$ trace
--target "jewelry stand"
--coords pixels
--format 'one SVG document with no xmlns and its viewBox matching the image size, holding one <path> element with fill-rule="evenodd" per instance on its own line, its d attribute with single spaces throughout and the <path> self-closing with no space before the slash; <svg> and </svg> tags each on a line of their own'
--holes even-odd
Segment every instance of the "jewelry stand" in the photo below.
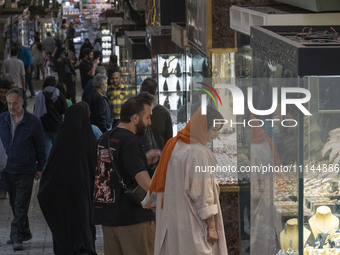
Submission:
<svg viewBox="0 0 340 255">
<path fill-rule="evenodd" d="M 309 219 L 309 221 L 308 221 L 314 237 L 316 239 L 317 235 L 320 233 L 326 233 L 330 235 L 328 236 L 331 236 L 338 230 L 339 226 L 339 219 L 335 216 L 332 213 L 330 208 L 326 206 L 319 206 L 316 211 L 316 214 Z"/>
<path fill-rule="evenodd" d="M 298 226 L 298 222 L 297 218 L 293 218 L 288 220 L 285 225 L 285 229 L 280 233 L 280 241 L 281 249 L 287 251 L 288 249 L 293 250 L 298 250 L 298 241 L 299 237 Z M 303 240 L 304 246 L 307 241 L 311 233 L 308 229 L 304 227 L 303 230 L 304 231 L 303 236 Z"/>
</svg>

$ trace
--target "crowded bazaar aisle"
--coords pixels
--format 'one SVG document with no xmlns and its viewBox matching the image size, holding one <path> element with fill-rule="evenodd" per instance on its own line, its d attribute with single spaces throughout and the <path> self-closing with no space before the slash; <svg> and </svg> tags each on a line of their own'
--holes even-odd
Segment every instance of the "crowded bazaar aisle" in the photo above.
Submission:
<svg viewBox="0 0 340 255">
<path fill-rule="evenodd" d="M 53 255 L 53 248 L 52 235 L 40 209 L 37 198 L 37 194 L 39 186 L 39 181 L 35 181 L 34 183 L 30 206 L 28 215 L 29 217 L 29 222 L 33 237 L 30 241 L 23 242 L 24 249 L 21 251 L 13 251 L 13 245 L 6 243 L 9 238 L 11 223 L 13 215 L 9 203 L 8 194 L 5 199 L 0 199 L 0 255 L 11 255 L 13 254 L 18 255 L 22 254 L 29 255 L 42 255 L 44 254 Z M 97 227 L 97 231 L 96 250 L 98 255 L 103 255 L 103 239 L 101 227 Z M 80 84 L 79 73 L 77 74 L 76 95 L 77 102 L 81 101 L 81 96 L 82 90 Z M 33 80 L 35 93 L 41 89 L 43 81 L 41 80 Z M 34 105 L 34 98 L 28 98 L 27 101 L 28 105 L 27 110 L 32 113 Z"/>
</svg>

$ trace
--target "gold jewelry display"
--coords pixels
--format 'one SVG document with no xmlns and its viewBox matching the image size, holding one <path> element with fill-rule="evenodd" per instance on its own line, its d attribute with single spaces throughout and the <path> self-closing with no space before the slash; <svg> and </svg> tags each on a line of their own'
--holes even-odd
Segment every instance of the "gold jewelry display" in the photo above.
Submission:
<svg viewBox="0 0 340 255">
<path fill-rule="evenodd" d="M 287 251 L 288 249 L 292 250 L 298 250 L 298 241 L 299 237 L 298 226 L 298 222 L 297 218 L 292 218 L 287 221 L 285 225 L 285 229 L 280 233 L 280 241 L 281 249 Z M 308 229 L 304 227 L 303 230 L 304 231 L 303 236 L 304 246 L 307 241 L 311 233 Z"/>
<path fill-rule="evenodd" d="M 331 236 L 332 235 L 338 230 L 339 226 L 339 220 L 337 217 L 332 214 L 331 209 L 327 206 L 319 206 L 316 211 L 316 214 L 310 218 L 308 222 L 313 233 L 314 238 L 316 238 L 319 233 L 326 233 L 330 235 Z"/>
</svg>

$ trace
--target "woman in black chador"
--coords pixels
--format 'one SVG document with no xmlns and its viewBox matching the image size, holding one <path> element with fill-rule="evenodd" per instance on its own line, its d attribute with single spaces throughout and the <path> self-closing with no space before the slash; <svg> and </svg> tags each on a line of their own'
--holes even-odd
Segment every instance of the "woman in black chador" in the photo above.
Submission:
<svg viewBox="0 0 340 255">
<path fill-rule="evenodd" d="M 96 140 L 92 130 L 89 118 L 84 108 L 78 105 L 73 105 L 67 110 L 63 125 L 54 143 L 46 166 L 41 178 L 38 196 L 39 203 L 44 216 L 51 230 L 53 237 L 53 246 L 55 255 L 95 255 L 95 235 L 94 227 L 92 223 L 92 208 L 94 180 L 94 176 L 96 165 Z"/>
</svg>

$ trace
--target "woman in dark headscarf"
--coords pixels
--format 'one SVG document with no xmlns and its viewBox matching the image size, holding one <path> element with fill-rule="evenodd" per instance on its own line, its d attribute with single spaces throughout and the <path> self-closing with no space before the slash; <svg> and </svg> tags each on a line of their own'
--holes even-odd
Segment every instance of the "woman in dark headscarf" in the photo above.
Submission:
<svg viewBox="0 0 340 255">
<path fill-rule="evenodd" d="M 59 255 L 91 255 L 96 254 L 95 249 L 94 227 L 92 224 L 92 198 L 94 182 L 94 174 L 96 166 L 96 140 L 92 131 L 90 121 L 84 108 L 79 105 L 72 105 L 66 112 L 63 125 L 53 145 L 48 162 L 42 175 L 38 195 L 38 200 L 44 216 L 51 230 L 53 237 L 54 254 Z"/>
<path fill-rule="evenodd" d="M 87 38 L 86 38 L 83 44 L 80 49 L 79 60 L 80 61 L 81 61 L 84 55 L 84 50 L 87 48 L 93 49 L 93 47 L 89 39 Z"/>
</svg>

